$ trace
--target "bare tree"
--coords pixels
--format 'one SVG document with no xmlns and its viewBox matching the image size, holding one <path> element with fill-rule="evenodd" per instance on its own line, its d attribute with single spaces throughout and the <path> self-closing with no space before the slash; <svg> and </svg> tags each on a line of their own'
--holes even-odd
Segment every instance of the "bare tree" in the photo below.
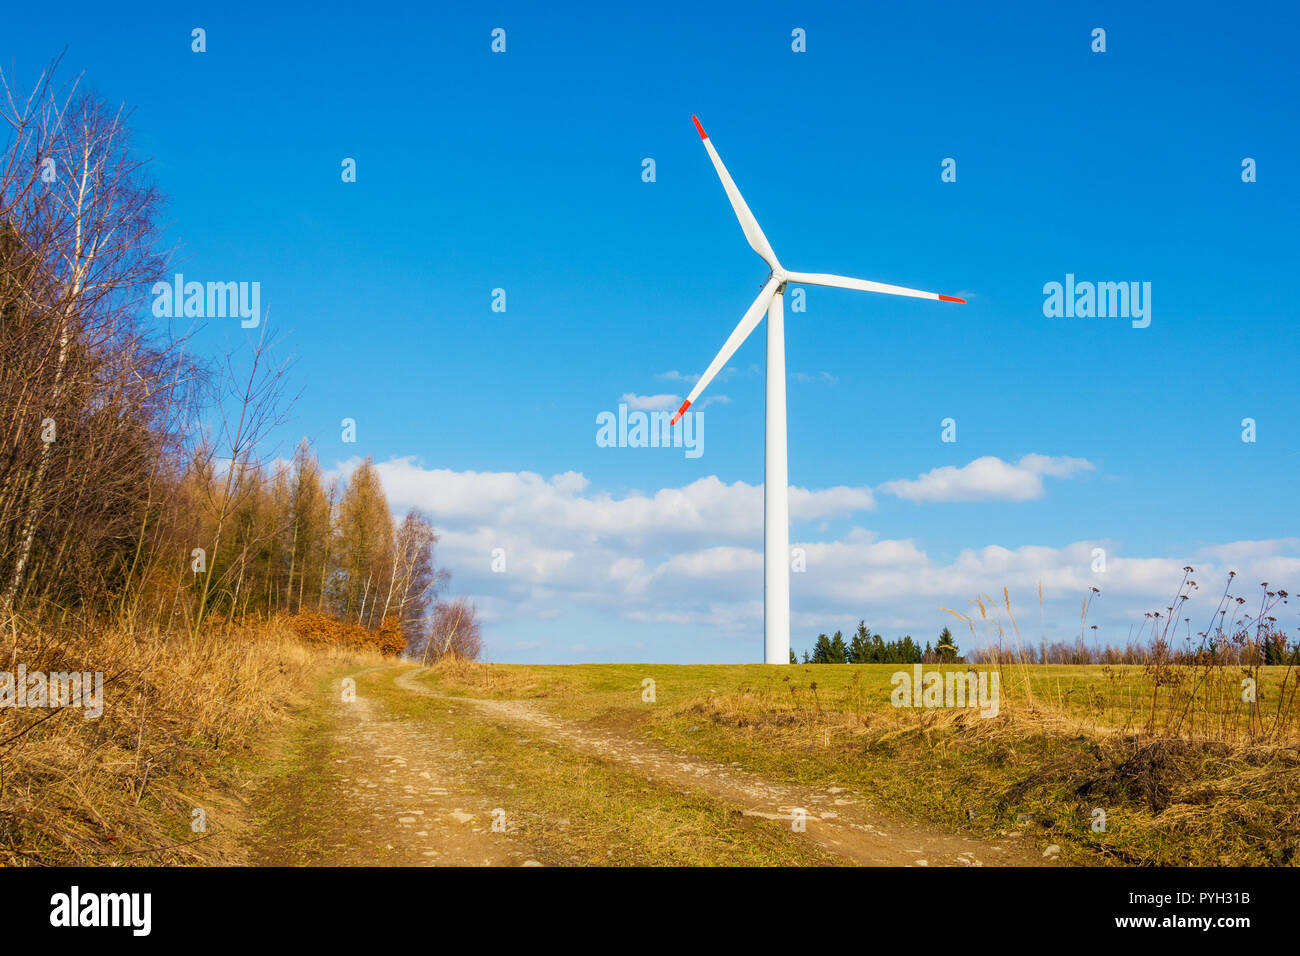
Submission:
<svg viewBox="0 0 1300 956">
<path fill-rule="evenodd" d="M 104 583 L 123 569 L 97 555 L 96 542 L 114 542 L 137 527 L 141 509 L 138 492 L 156 459 L 158 441 L 176 384 L 170 346 L 154 344 L 136 319 L 146 289 L 161 276 L 166 258 L 157 251 L 160 197 L 130 146 L 124 111 L 76 88 L 55 86 L 52 66 L 25 97 L 16 96 L 8 79 L 0 73 L 0 127 L 6 136 L 0 175 L 0 312 L 4 381 L 0 409 L 8 440 L 0 466 L 0 574 L 0 606 L 11 611 L 32 579 L 34 564 L 44 564 L 41 591 L 52 594 L 69 578 L 58 570 L 72 565 L 87 573 L 78 582 Z M 74 521 L 91 518 L 80 534 L 70 534 Z"/>
<path fill-rule="evenodd" d="M 448 657 L 470 660 L 477 660 L 482 652 L 481 629 L 475 605 L 463 595 L 448 602 L 440 602 L 435 608 L 431 625 L 430 637 L 422 655 L 423 663 L 428 663 Z"/>
<path fill-rule="evenodd" d="M 221 562 L 221 550 L 230 519 L 250 492 L 252 484 L 247 477 L 258 468 L 252 454 L 273 428 L 283 423 L 291 403 L 285 403 L 283 393 L 288 361 L 276 363 L 272 356 L 274 343 L 266 338 L 267 322 L 263 321 L 245 373 L 239 371 L 233 357 L 227 356 L 225 368 L 217 380 L 213 401 L 217 410 L 216 441 L 201 445 L 197 465 L 205 475 L 215 475 L 219 464 L 225 468 L 220 480 L 204 482 L 207 511 L 211 521 L 209 560 L 199 582 L 192 629 L 195 638 L 199 634 L 216 584 L 228 584 L 245 567 L 243 562 Z M 220 464 L 213 458 L 218 448 L 225 454 Z"/>
</svg>

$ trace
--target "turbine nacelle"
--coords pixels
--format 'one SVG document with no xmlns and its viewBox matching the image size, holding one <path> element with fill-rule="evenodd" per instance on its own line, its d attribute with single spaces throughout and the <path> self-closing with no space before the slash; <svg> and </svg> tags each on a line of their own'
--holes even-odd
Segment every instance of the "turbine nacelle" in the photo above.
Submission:
<svg viewBox="0 0 1300 956">
<path fill-rule="evenodd" d="M 828 274 L 792 272 L 782 267 L 766 237 L 696 116 L 691 117 L 730 201 L 746 239 L 755 252 L 769 265 L 771 272 L 763 288 L 720 351 L 701 377 L 669 424 L 675 424 L 758 324 L 774 296 L 782 292 L 786 283 L 819 285 L 959 303 L 966 302 L 961 298 L 865 280 Z"/>
</svg>

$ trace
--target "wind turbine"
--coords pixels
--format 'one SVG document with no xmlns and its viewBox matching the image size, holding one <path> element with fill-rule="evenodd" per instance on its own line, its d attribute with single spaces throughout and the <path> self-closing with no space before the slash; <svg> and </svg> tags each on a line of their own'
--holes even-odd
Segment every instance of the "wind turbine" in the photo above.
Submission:
<svg viewBox="0 0 1300 956">
<path fill-rule="evenodd" d="M 786 271 L 782 266 L 697 117 L 692 118 L 750 246 L 771 268 L 765 285 L 669 423 L 675 425 L 767 313 L 764 505 L 764 621 L 765 663 L 786 664 L 789 659 L 789 538 L 785 356 L 783 318 L 783 295 L 786 283 L 819 285 L 960 303 L 965 299 L 865 280 L 826 274 Z"/>
</svg>

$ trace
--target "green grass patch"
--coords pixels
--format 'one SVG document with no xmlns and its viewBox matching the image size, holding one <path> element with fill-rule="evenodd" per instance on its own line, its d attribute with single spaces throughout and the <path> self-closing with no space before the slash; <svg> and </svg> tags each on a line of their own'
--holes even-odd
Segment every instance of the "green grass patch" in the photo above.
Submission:
<svg viewBox="0 0 1300 956">
<path fill-rule="evenodd" d="M 541 698 L 558 717 L 626 728 L 688 755 L 731 763 L 786 782 L 855 788 L 884 809 L 954 830 L 986 835 L 1014 831 L 1062 846 L 1065 862 L 1185 865 L 1292 865 L 1300 862 L 1300 751 L 1295 746 L 1251 742 L 1236 734 L 1170 736 L 1144 719 L 1154 695 L 1158 714 L 1168 688 L 1137 667 L 1048 665 L 1003 669 L 999 716 L 985 719 L 972 709 L 902 709 L 891 706 L 892 674 L 911 665 L 725 666 L 600 665 L 546 666 L 457 664 L 437 669 L 426 678 L 443 692 L 499 698 Z M 1253 708 L 1219 689 L 1202 705 L 1223 708 L 1220 725 L 1237 727 Z M 1286 668 L 1262 668 L 1257 696 L 1275 707 Z M 643 700 L 646 678 L 653 680 L 654 703 Z"/>
</svg>

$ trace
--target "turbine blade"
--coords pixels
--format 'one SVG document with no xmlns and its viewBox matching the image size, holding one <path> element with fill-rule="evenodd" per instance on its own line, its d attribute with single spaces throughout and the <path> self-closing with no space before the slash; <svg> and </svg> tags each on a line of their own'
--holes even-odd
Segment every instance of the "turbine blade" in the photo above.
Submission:
<svg viewBox="0 0 1300 956">
<path fill-rule="evenodd" d="M 680 408 L 670 421 L 670 425 L 675 425 L 757 325 L 767 310 L 769 303 L 780 282 L 771 276 L 759 294 L 694 387 Z"/>
<path fill-rule="evenodd" d="M 792 272 L 787 274 L 787 282 L 794 284 L 810 284 L 867 291 L 965 304 L 965 299 L 946 295 L 880 283 L 872 281 L 827 274 L 803 273 Z"/>
<path fill-rule="evenodd" d="M 774 252 L 760 227 L 697 118 L 693 114 L 692 119 L 731 203 L 747 240 L 756 253 L 760 255 L 771 268 L 776 269 L 780 267 Z"/>
</svg>

